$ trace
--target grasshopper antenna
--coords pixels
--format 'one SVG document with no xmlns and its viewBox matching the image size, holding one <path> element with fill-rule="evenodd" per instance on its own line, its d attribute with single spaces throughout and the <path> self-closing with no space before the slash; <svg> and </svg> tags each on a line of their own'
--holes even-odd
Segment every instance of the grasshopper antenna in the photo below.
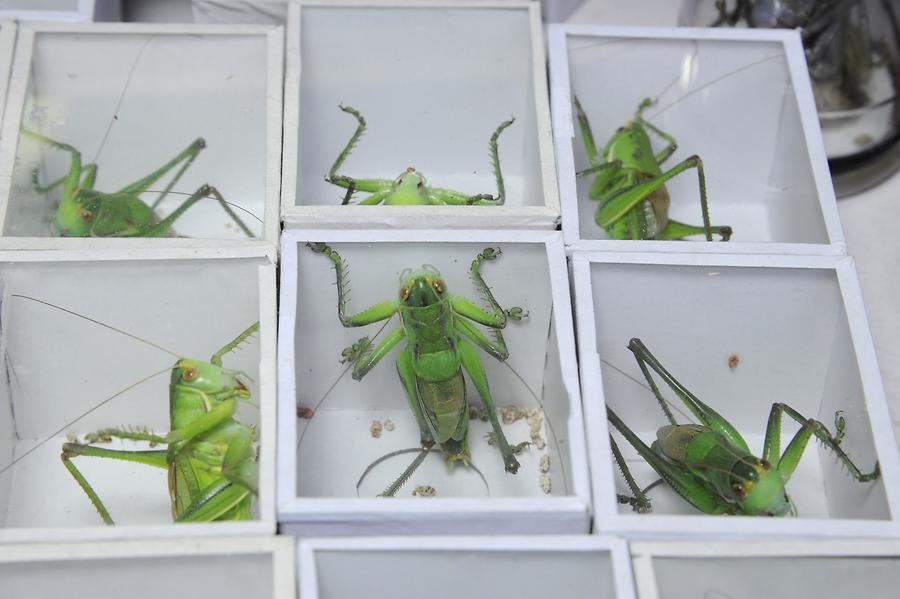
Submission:
<svg viewBox="0 0 900 599">
<path fill-rule="evenodd" d="M 162 346 L 125 331 L 84 315 L 68 309 L 43 300 L 20 294 L 12 294 L 9 296 L 28 300 L 60 311 L 77 317 L 131 338 L 169 354 L 176 358 L 181 358 L 181 355 Z"/>
<path fill-rule="evenodd" d="M 113 112 L 113 116 L 110 120 L 101 140 L 97 150 L 91 162 L 96 163 L 99 156 L 104 146 L 111 131 L 113 125 L 118 119 L 118 114 L 123 102 L 130 84 L 139 62 L 143 54 L 154 38 L 151 34 L 138 52 L 135 58 L 119 97 Z"/>
<path fill-rule="evenodd" d="M 424 461 L 429 453 L 440 453 L 434 448 L 434 443 L 432 442 L 421 447 L 411 448 L 393 451 L 382 456 L 373 461 L 364 471 L 360 477 L 356 485 L 357 496 L 360 497 L 360 487 L 365 479 L 375 467 L 387 460 L 397 456 L 409 453 L 419 453 L 416 457 L 403 473 L 377 497 L 393 497 Z M 486 488 L 487 496 L 491 495 L 489 485 L 484 475 L 477 467 L 472 464 L 466 465 L 473 469 L 480 477 Z"/>
<path fill-rule="evenodd" d="M 170 371 L 171 367 L 167 367 L 145 377 L 110 396 L 65 424 L 42 440 L 37 444 L 5 466 L 0 471 L 0 476 L 23 459 L 59 435 L 71 426 L 119 396 L 153 378 L 159 375 Z"/>
<path fill-rule="evenodd" d="M 646 390 L 649 392 L 653 393 L 653 391 L 648 385 L 616 366 L 604 359 L 600 358 L 600 361 L 607 366 Z M 667 398 L 663 397 L 663 399 L 669 407 L 690 422 L 694 422 L 695 420 L 693 416 L 682 410 L 680 406 Z"/>
<path fill-rule="evenodd" d="M 243 212 L 247 215 L 253 218 L 261 224 L 264 222 L 258 215 L 244 207 L 223 199 L 222 201 L 230 207 L 235 208 Z M 190 193 L 170 190 L 165 193 L 176 195 L 189 196 L 194 195 Z M 144 193 L 163 193 L 164 190 L 153 190 L 149 189 Z M 217 200 L 217 198 L 207 195 L 201 197 L 205 199 Z"/>
</svg>

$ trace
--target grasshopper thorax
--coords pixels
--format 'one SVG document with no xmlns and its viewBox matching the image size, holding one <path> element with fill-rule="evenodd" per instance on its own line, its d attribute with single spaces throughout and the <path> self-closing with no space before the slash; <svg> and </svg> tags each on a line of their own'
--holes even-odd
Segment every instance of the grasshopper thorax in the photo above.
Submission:
<svg viewBox="0 0 900 599">
<path fill-rule="evenodd" d="M 446 292 L 446 285 L 439 272 L 433 269 L 416 272 L 406 277 L 402 281 L 399 293 L 400 300 L 406 307 L 413 308 L 426 307 L 438 303 L 443 299 Z"/>
<path fill-rule="evenodd" d="M 785 516 L 791 509 L 791 504 L 784 487 L 784 480 L 779 470 L 766 461 L 749 456 L 737 461 L 731 471 L 731 481 L 730 490 L 735 500 L 741 507 L 741 513 L 752 515 Z"/>
</svg>

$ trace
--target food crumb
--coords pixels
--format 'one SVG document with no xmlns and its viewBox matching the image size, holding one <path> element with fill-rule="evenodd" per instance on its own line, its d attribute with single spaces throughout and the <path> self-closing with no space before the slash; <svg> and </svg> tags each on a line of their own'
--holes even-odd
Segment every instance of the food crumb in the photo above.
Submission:
<svg viewBox="0 0 900 599">
<path fill-rule="evenodd" d="M 395 426 L 392 420 L 388 419 L 383 422 L 383 426 L 384 430 L 389 431 L 389 432 L 394 430 Z"/>
<path fill-rule="evenodd" d="M 735 370 L 738 366 L 740 362 L 740 357 L 735 352 L 728 357 L 728 365 L 731 370 Z"/>
<path fill-rule="evenodd" d="M 544 494 L 550 494 L 552 490 L 552 485 L 551 478 L 549 474 L 544 473 L 539 475 L 539 484 L 541 489 Z"/>
<path fill-rule="evenodd" d="M 411 493 L 413 496 L 426 497 L 434 497 L 436 494 L 436 489 L 429 485 L 419 485 L 414 488 Z"/>
<path fill-rule="evenodd" d="M 545 474 L 549 472 L 550 466 L 550 458 L 549 454 L 545 454 L 540 457 L 539 463 L 539 468 L 540 472 Z"/>
<path fill-rule="evenodd" d="M 298 417 L 304 419 L 311 419 L 314 415 L 315 411 L 312 408 L 304 406 L 298 406 L 296 412 Z"/>
<path fill-rule="evenodd" d="M 383 427 L 381 422 L 378 420 L 373 420 L 370 426 L 370 433 L 372 437 L 377 439 L 381 437 Z"/>
</svg>

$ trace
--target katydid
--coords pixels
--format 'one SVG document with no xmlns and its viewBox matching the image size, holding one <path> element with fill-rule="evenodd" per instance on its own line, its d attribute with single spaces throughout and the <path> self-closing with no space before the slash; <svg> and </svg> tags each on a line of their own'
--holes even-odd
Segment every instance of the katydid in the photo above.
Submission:
<svg viewBox="0 0 900 599">
<path fill-rule="evenodd" d="M 170 432 L 158 435 L 142 429 L 106 428 L 85 435 L 86 443 L 65 442 L 60 456 L 63 464 L 87 496 L 105 524 L 114 525 L 110 512 L 90 483 L 75 465 L 75 457 L 94 457 L 127 461 L 167 470 L 172 515 L 174 522 L 199 522 L 221 520 L 246 520 L 251 518 L 252 497 L 258 494 L 257 434 L 254 428 L 235 418 L 239 402 L 250 400 L 251 395 L 244 380 L 245 373 L 223 368 L 223 357 L 237 348 L 260 329 L 257 321 L 212 355 L 208 362 L 180 356 L 170 370 L 169 399 Z M 10 297 L 32 301 L 76 316 L 136 339 L 140 338 L 63 307 L 22 295 Z M 129 451 L 104 448 L 97 445 L 115 439 L 149 443 L 149 449 Z M 46 442 L 48 438 L 0 470 L 0 474 Z M 137 383 L 143 382 L 166 371 L 161 371 Z M 100 404 L 119 396 L 122 390 Z M 166 445 L 167 449 L 155 449 L 160 445 Z M 147 342 L 158 349 L 163 347 Z"/>
<path fill-rule="evenodd" d="M 469 410 L 464 372 L 475 387 L 483 403 L 507 472 L 515 474 L 520 466 L 515 454 L 519 446 L 510 446 L 502 429 L 490 391 L 484 368 L 475 350 L 475 345 L 501 362 L 507 360 L 509 352 L 501 332 L 509 320 L 522 320 L 528 313 L 519 307 L 504 309 L 500 307 L 480 273 L 483 262 L 496 260 L 501 254 L 500 249 L 486 248 L 475 257 L 469 269 L 470 276 L 487 303 L 488 309 L 483 309 L 467 298 L 450 293 L 435 267 L 425 266 L 417 272 L 405 271 L 402 276 L 398 299 L 381 302 L 352 315 L 346 314 L 348 300 L 345 262 L 335 250 L 323 243 L 308 244 L 314 252 L 323 254 L 333 263 L 336 272 L 339 320 L 344 327 L 357 327 L 391 319 L 395 315 L 399 315 L 401 325 L 376 344 L 365 338 L 344 350 L 343 356 L 354 363 L 352 377 L 359 381 L 402 341 L 407 343 L 397 354 L 396 365 L 406 398 L 418 424 L 423 452 L 406 472 L 383 494 L 393 495 L 436 443 L 448 464 L 459 462 L 470 466 L 470 453 L 468 440 Z M 476 324 L 488 327 L 493 339 L 481 331 Z"/>
<path fill-rule="evenodd" d="M 112 193 L 105 193 L 94 189 L 98 168 L 96 164 L 82 165 L 81 153 L 72 145 L 57 141 L 22 127 L 21 132 L 25 137 L 50 147 L 70 154 L 71 160 L 68 173 L 46 185 L 40 185 L 37 168 L 32 173 L 32 182 L 38 193 L 47 193 L 62 185 L 62 195 L 53 224 L 53 232 L 59 236 L 88 237 L 164 237 L 172 234 L 172 225 L 193 205 L 203 198 L 213 198 L 249 239 L 255 236 L 231 208 L 217 189 L 209 185 L 202 185 L 171 213 L 162 219 L 157 217 L 154 210 L 169 193 L 206 145 L 204 138 L 198 138 L 174 158 L 148 175 Z M 178 170 L 151 206 L 146 203 L 138 196 L 178 166 Z"/>
<path fill-rule="evenodd" d="M 330 169 L 325 181 L 347 189 L 341 205 L 348 205 L 355 191 L 362 191 L 372 194 L 360 201 L 358 205 L 375 205 L 383 203 L 387 205 L 490 205 L 499 206 L 505 204 L 505 188 L 500 166 L 498 150 L 498 140 L 500 133 L 514 122 L 514 117 L 502 122 L 493 133 L 489 141 L 492 168 L 495 176 L 498 192 L 496 197 L 490 194 L 479 194 L 471 195 L 445 188 L 430 187 L 424 176 L 413 167 L 409 167 L 395 179 L 357 179 L 336 173 L 349 155 L 366 128 L 366 121 L 356 109 L 341 105 L 340 109 L 356 118 L 358 125 L 353 135 Z"/>
<path fill-rule="evenodd" d="M 836 434 L 832 435 L 823 423 L 807 418 L 785 403 L 774 403 L 770 411 L 761 458 L 755 457 L 736 428 L 709 406 L 701 401 L 673 377 L 649 351 L 640 339 L 633 338 L 629 345 L 648 384 L 670 423 L 657 430 L 657 440 L 648 447 L 622 420 L 613 410 L 607 407 L 608 419 L 638 453 L 679 496 L 705 514 L 719 514 L 782 516 L 796 511 L 785 488 L 813 435 L 841 461 L 855 480 L 862 483 L 875 480 L 881 475 L 877 461 L 871 473 L 863 473 L 840 446 L 844 433 L 844 421 L 839 411 L 835 416 Z M 618 495 L 620 503 L 629 503 L 638 512 L 651 511 L 650 500 L 633 478 L 614 440 L 609 436 L 614 459 L 624 476 L 633 496 Z M 701 423 L 697 424 L 678 424 L 649 371 L 648 366 L 665 382 Z M 783 452 L 780 451 L 782 418 L 784 413 L 802 425 Z"/>
<path fill-rule="evenodd" d="M 578 173 L 578 176 L 596 174 L 588 193 L 590 199 L 599 202 L 595 220 L 612 239 L 675 240 L 698 234 L 705 235 L 707 241 L 712 241 L 714 233 L 719 235 L 722 241 L 729 241 L 733 230 L 728 226 L 711 226 L 710 221 L 703 163 L 699 156 L 693 155 L 666 171 L 661 170 L 660 165 L 675 152 L 677 143 L 674 138 L 643 118 L 643 112 L 655 102 L 648 98 L 641 102 L 633 119 L 617 130 L 600 152 L 595 142 L 588 119 L 577 97 L 574 102 L 579 127 L 590 167 Z M 665 186 L 667 181 L 691 168 L 697 168 L 703 225 L 689 225 L 668 218 L 670 198 Z M 667 145 L 660 151 L 654 154 L 648 131 L 658 135 Z"/>
</svg>

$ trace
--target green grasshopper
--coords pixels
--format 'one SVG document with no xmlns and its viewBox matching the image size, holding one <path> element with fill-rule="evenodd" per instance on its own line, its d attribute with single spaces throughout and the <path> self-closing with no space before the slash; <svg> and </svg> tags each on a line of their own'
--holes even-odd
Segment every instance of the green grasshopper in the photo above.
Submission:
<svg viewBox="0 0 900 599">
<path fill-rule="evenodd" d="M 81 153 L 74 146 L 54 140 L 22 127 L 21 132 L 26 137 L 55 149 L 71 153 L 71 161 L 68 173 L 43 187 L 39 182 L 38 169 L 32 171 L 32 181 L 36 190 L 43 195 L 62 185 L 62 195 L 53 225 L 53 232 L 59 236 L 88 237 L 164 237 L 172 234 L 171 227 L 180 216 L 199 200 L 209 197 L 214 198 L 248 238 L 253 238 L 253 234 L 214 187 L 203 184 L 167 217 L 158 220 L 154 210 L 172 189 L 206 144 L 202 138 L 198 138 L 174 158 L 155 171 L 113 193 L 104 193 L 94 189 L 98 168 L 96 164 L 82 165 Z M 179 165 L 181 166 L 151 206 L 138 197 L 145 192 L 156 182 Z"/>
<path fill-rule="evenodd" d="M 698 155 L 691 156 L 664 173 L 659 166 L 676 151 L 676 140 L 643 118 L 643 112 L 655 102 L 648 98 L 641 102 L 633 119 L 617 130 L 604 147 L 601 156 L 595 143 L 588 119 L 576 96 L 574 100 L 577 118 L 590 168 L 580 172 L 578 176 L 597 174 L 588 192 L 592 200 L 600 202 L 594 219 L 612 239 L 674 240 L 702 233 L 711 242 L 713 233 L 720 235 L 722 241 L 728 241 L 733 233 L 730 226 L 710 226 L 703 162 Z M 691 168 L 696 168 L 698 173 L 701 209 L 703 226 L 688 225 L 668 218 L 670 199 L 664 183 Z M 648 129 L 668 143 L 659 153 L 654 154 L 649 136 Z"/>
<path fill-rule="evenodd" d="M 493 437 L 501 453 L 506 471 L 515 474 L 520 466 L 515 454 L 519 446 L 511 447 L 502 430 L 490 392 L 486 375 L 473 344 L 500 361 L 506 361 L 509 353 L 501 332 L 509 320 L 520 320 L 528 314 L 518 306 L 505 310 L 500 307 L 482 277 L 480 270 L 483 262 L 496 260 L 501 253 L 499 249 L 487 248 L 477 255 L 470 267 L 469 274 L 488 304 L 489 310 L 484 310 L 467 298 L 449 293 L 439 271 L 427 265 L 419 272 L 403 271 L 398 299 L 378 303 L 354 315 L 347 315 L 347 280 L 344 259 L 334 250 L 322 243 L 308 244 L 314 252 L 326 255 L 335 266 L 338 294 L 338 314 L 341 324 L 346 327 L 364 326 L 399 315 L 401 326 L 392 331 L 374 347 L 366 338 L 343 351 L 343 357 L 354 362 L 352 377 L 359 381 L 404 338 L 408 344 L 397 354 L 396 365 L 410 407 L 419 426 L 423 450 L 426 454 L 437 442 L 447 464 L 461 462 L 468 465 L 470 461 L 468 439 L 469 409 L 463 370 L 467 375 L 481 397 L 493 430 Z M 384 494 L 392 495 L 412 472 L 408 471 Z M 494 333 L 492 340 L 472 324 L 487 326 Z"/>
<path fill-rule="evenodd" d="M 490 138 L 491 161 L 498 190 L 497 197 L 487 194 L 469 195 L 453 190 L 428 186 L 425 177 L 410 166 L 394 180 L 382 179 L 357 179 L 336 173 L 356 144 L 366 127 L 366 121 L 356 109 L 341 105 L 340 109 L 356 118 L 358 126 L 351 138 L 332 166 L 325 180 L 347 190 L 341 205 L 347 205 L 355 191 L 369 192 L 370 196 L 359 202 L 359 205 L 376 205 L 382 203 L 386 205 L 503 205 L 505 201 L 505 188 L 500 166 L 497 141 L 501 132 L 513 123 L 515 119 L 511 118 L 501 123 Z"/>
<path fill-rule="evenodd" d="M 608 419 L 666 483 L 683 499 L 705 514 L 719 514 L 782 516 L 796 512 L 785 488 L 813 435 L 836 455 L 858 482 L 869 482 L 880 477 L 878 462 L 871 473 L 863 474 L 839 445 L 844 434 L 844 421 L 839 411 L 835 418 L 837 434 L 833 436 L 822 422 L 806 418 L 785 403 L 774 403 L 771 409 L 765 435 L 762 458 L 754 457 L 739 431 L 719 414 L 696 397 L 670 374 L 649 351 L 640 339 L 633 338 L 629 345 L 650 388 L 670 423 L 657 431 L 657 440 L 649 447 L 626 425 L 613 410 L 607 407 Z M 648 512 L 651 508 L 650 500 L 634 480 L 614 440 L 610 437 L 613 455 L 633 496 L 618 495 L 619 502 L 631 504 L 635 511 Z M 701 424 L 678 424 L 647 368 L 648 366 L 661 377 L 677 396 L 699 420 Z M 784 413 L 802 426 L 780 454 L 781 422 Z"/>
<path fill-rule="evenodd" d="M 239 402 L 249 400 L 250 393 L 239 372 L 222 368 L 222 358 L 259 330 L 258 321 L 212 355 L 209 362 L 179 357 L 171 370 L 169 397 L 171 430 L 166 435 L 157 435 L 146 431 L 111 428 L 96 431 L 85 436 L 86 444 L 68 442 L 63 444 L 61 461 L 91 501 L 104 523 L 115 524 L 102 500 L 72 461 L 75 457 L 96 457 L 134 462 L 167 470 L 173 518 L 175 522 L 195 522 L 251 519 L 252 496 L 258 495 L 258 469 L 257 456 L 253 446 L 257 439 L 254 428 L 234 419 Z M 130 451 L 107 449 L 92 444 L 110 442 L 113 438 L 150 443 L 150 448 L 165 444 L 168 448 Z M 134 338 L 139 338 L 64 308 L 25 296 L 12 295 L 67 312 Z M 2 469 L 0 475 L 28 454 L 30 450 Z"/>
</svg>

